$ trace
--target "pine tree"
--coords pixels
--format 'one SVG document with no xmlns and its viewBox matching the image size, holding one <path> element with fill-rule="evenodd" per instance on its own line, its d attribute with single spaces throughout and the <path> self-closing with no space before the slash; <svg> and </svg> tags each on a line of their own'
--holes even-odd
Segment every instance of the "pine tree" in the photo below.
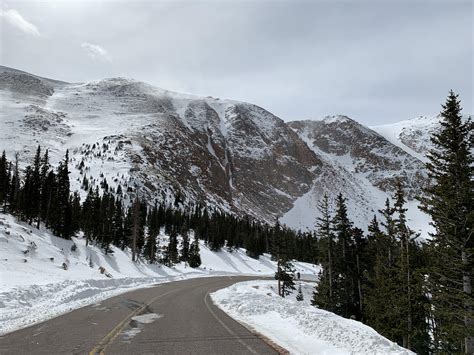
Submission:
<svg viewBox="0 0 474 355">
<path fill-rule="evenodd" d="M 410 251 L 412 242 L 416 237 L 414 232 L 406 225 L 406 214 L 407 210 L 404 206 L 406 202 L 401 181 L 397 178 L 395 196 L 394 211 L 397 215 L 394 221 L 397 240 L 399 246 L 397 262 L 398 280 L 401 286 L 401 291 L 397 298 L 399 304 L 400 313 L 402 328 L 403 347 L 411 349 L 412 323 L 411 301 L 412 295 L 412 271 L 410 268 Z"/>
<path fill-rule="evenodd" d="M 189 258 L 189 251 L 190 253 L 189 247 L 190 249 L 189 242 L 189 237 L 187 229 L 183 227 L 181 231 L 182 239 L 181 247 L 180 252 L 180 260 L 186 262 L 188 262 Z"/>
<path fill-rule="evenodd" d="M 398 273 L 397 279 L 400 289 L 396 301 L 400 310 L 400 333 L 402 337 L 402 345 L 407 348 L 419 352 L 423 352 L 427 350 L 429 345 L 427 340 L 429 339 L 426 309 L 428 308 L 428 301 L 424 287 L 424 279 L 425 271 L 421 269 L 426 266 L 416 257 L 419 253 L 420 246 L 414 241 L 420 236 L 408 227 L 406 214 L 407 210 L 405 207 L 406 202 L 404 190 L 401 180 L 397 180 L 396 185 L 394 208 L 395 216 L 394 222 L 395 226 L 396 240 L 399 246 L 397 254 L 396 268 Z"/>
<path fill-rule="evenodd" d="M 368 285 L 364 302 L 365 315 L 367 323 L 383 335 L 388 338 L 402 345 L 404 335 L 406 335 L 406 312 L 407 308 L 406 299 L 406 291 L 403 275 L 400 266 L 399 258 L 401 247 L 397 240 L 396 208 L 391 205 L 390 201 L 387 197 L 385 204 L 385 208 L 379 211 L 383 218 L 381 223 L 384 228 L 384 232 L 380 230 L 378 222 L 375 216 L 369 228 L 368 248 L 369 252 L 375 252 L 375 261 L 368 277 Z M 390 303 L 390 307 L 386 306 Z"/>
<path fill-rule="evenodd" d="M 9 190 L 9 196 L 8 200 L 9 208 L 10 212 L 13 214 L 17 213 L 20 206 L 20 189 L 21 185 L 20 181 L 19 164 L 19 157 L 17 152 L 15 155 L 15 161 L 12 170 L 12 175 Z"/>
<path fill-rule="evenodd" d="M 38 145 L 34 160 L 31 178 L 31 185 L 29 194 L 30 198 L 31 210 L 31 214 L 29 217 L 29 224 L 31 224 L 35 218 L 37 225 L 39 225 L 40 217 L 41 192 L 41 187 L 42 183 L 41 178 L 41 149 Z"/>
<path fill-rule="evenodd" d="M 19 205 L 17 207 L 17 215 L 20 219 L 24 221 L 29 221 L 31 225 L 32 212 L 33 214 L 30 198 L 32 187 L 32 170 L 30 165 L 25 168 L 25 175 L 23 181 L 23 186 L 20 188 L 18 196 Z"/>
<path fill-rule="evenodd" d="M 407 225 L 404 190 L 401 182 L 397 180 L 394 198 L 394 205 L 387 199 L 384 209 L 380 211 L 383 217 L 382 225 L 386 228 L 382 231 L 375 216 L 368 228 L 369 234 L 365 246 L 367 257 L 363 259 L 366 264 L 367 276 L 362 279 L 364 295 L 363 300 L 363 318 L 369 325 L 388 338 L 406 347 L 421 353 L 427 353 L 429 336 L 426 321 L 428 316 L 425 311 L 429 305 L 424 287 L 423 259 L 421 255 L 421 248 L 414 242 L 417 236 Z"/>
<path fill-rule="evenodd" d="M 54 196 L 55 218 L 55 222 L 52 229 L 60 236 L 66 239 L 70 238 L 73 232 L 71 226 L 71 218 L 70 191 L 69 170 L 68 166 L 69 162 L 69 154 L 67 150 L 63 161 L 61 161 L 57 169 L 57 179 L 56 190 Z"/>
<path fill-rule="evenodd" d="M 336 309 L 334 286 L 335 281 L 337 277 L 334 267 L 334 237 L 332 229 L 331 218 L 329 207 L 329 196 L 325 193 L 322 200 L 318 203 L 318 208 L 321 215 L 317 220 L 316 229 L 317 227 L 316 234 L 323 246 L 324 253 L 321 257 L 322 263 L 322 269 L 319 275 L 319 281 L 317 284 L 313 293 L 312 304 L 313 305 L 326 310 L 334 312 Z"/>
<path fill-rule="evenodd" d="M 296 298 L 297 301 L 303 301 L 304 299 L 303 292 L 302 294 L 301 282 L 298 287 L 298 292 Z"/>
<path fill-rule="evenodd" d="M 355 302 L 352 306 L 355 317 L 358 320 L 362 320 L 364 313 L 363 307 L 365 298 L 363 285 L 367 284 L 367 276 L 368 268 L 371 263 L 366 260 L 372 257 L 372 255 L 366 255 L 366 251 L 368 242 L 364 235 L 364 232 L 360 229 L 356 227 L 352 231 L 353 244 L 352 253 L 352 258 L 355 263 L 355 268 L 353 268 L 351 274 L 353 279 L 352 286 L 354 288 L 353 293 Z"/>
<path fill-rule="evenodd" d="M 274 246 L 274 253 L 277 263 L 277 269 L 275 273 L 275 279 L 278 280 L 278 291 L 280 296 L 284 298 L 286 296 L 296 289 L 294 284 L 293 277 L 295 270 L 291 261 L 290 256 L 289 239 L 288 241 L 287 231 L 281 228 L 278 220 L 275 227 L 273 242 Z"/>
<path fill-rule="evenodd" d="M 121 247 L 122 241 L 125 237 L 124 228 L 124 211 L 123 207 L 122 202 L 119 197 L 115 197 L 115 200 L 112 196 L 112 203 L 114 204 L 114 208 L 112 218 L 113 229 L 112 242 L 114 246 Z"/>
<path fill-rule="evenodd" d="M 43 158 L 41 162 L 41 171 L 40 175 L 41 183 L 41 189 L 39 209 L 40 218 L 38 219 L 37 228 L 39 229 L 41 220 L 47 223 L 47 219 L 50 206 L 52 198 L 53 184 L 55 179 L 54 174 L 50 169 L 51 169 L 49 162 L 49 153 L 47 149 L 44 154 Z"/>
<path fill-rule="evenodd" d="M 76 191 L 70 196 L 71 216 L 71 229 L 73 233 L 79 231 L 81 227 L 80 222 L 82 219 L 82 214 L 81 201 L 79 193 Z"/>
<path fill-rule="evenodd" d="M 189 258 L 188 263 L 189 261 L 189 266 L 193 268 L 199 267 L 201 264 L 200 252 L 199 245 L 199 241 L 197 237 L 196 237 L 191 245 L 189 254 Z"/>
<path fill-rule="evenodd" d="M 8 174 L 8 161 L 7 161 L 5 152 L 4 150 L 0 159 L 0 206 L 4 205 L 6 198 L 7 200 L 8 192 L 8 187 L 9 183 Z"/>
<path fill-rule="evenodd" d="M 7 162 L 7 171 L 4 183 L 3 192 L 3 212 L 6 213 L 7 211 L 7 206 L 9 202 L 9 198 L 12 186 L 11 184 L 12 180 L 12 162 Z"/>
<path fill-rule="evenodd" d="M 356 264 L 354 256 L 352 252 L 354 247 L 353 242 L 353 225 L 348 216 L 346 200 L 340 192 L 336 199 L 335 215 L 332 221 L 334 235 L 337 241 L 335 248 L 334 269 L 337 276 L 337 292 L 333 295 L 338 306 L 336 313 L 342 316 L 347 317 L 355 316 L 359 309 L 357 291 L 355 283 L 354 271 L 356 270 Z"/>
<path fill-rule="evenodd" d="M 177 263 L 179 258 L 178 259 L 177 240 L 177 232 L 175 228 L 173 228 L 169 236 L 169 242 L 165 252 L 164 261 L 165 265 L 171 267 Z"/>
<path fill-rule="evenodd" d="M 292 291 L 296 289 L 294 282 L 294 274 L 295 270 L 290 260 L 285 257 L 279 257 L 277 263 L 277 270 L 275 274 L 275 278 L 281 283 L 280 292 L 280 296 L 284 298 L 286 296 L 292 293 Z"/>
<path fill-rule="evenodd" d="M 379 210 L 383 217 L 382 225 L 386 230 L 385 234 L 387 243 L 386 246 L 387 253 L 386 254 L 387 260 L 387 264 L 390 268 L 393 264 L 394 260 L 395 234 L 395 222 L 393 216 L 395 212 L 394 208 L 391 205 L 389 198 L 387 198 L 385 203 L 385 207 L 383 210 Z"/>
<path fill-rule="evenodd" d="M 157 204 L 155 204 L 152 210 L 148 215 L 147 226 L 148 224 L 148 231 L 144 247 L 144 252 L 145 256 L 150 263 L 156 262 L 157 244 L 157 237 L 159 234 L 159 230 L 158 211 Z"/>
<path fill-rule="evenodd" d="M 433 308 L 434 325 L 433 334 L 437 351 L 474 353 L 474 325 L 472 287 L 474 268 L 474 238 L 473 234 L 474 214 L 474 159 L 473 155 L 474 145 L 473 124 L 470 119 L 463 122 L 459 97 L 451 90 L 441 113 L 440 130 L 432 135 L 431 141 L 434 147 L 427 156 L 429 161 L 426 165 L 430 182 L 421 200 L 422 210 L 431 215 L 435 231 L 430 242 L 431 259 L 428 272 Z"/>
<path fill-rule="evenodd" d="M 131 211 L 131 217 L 132 223 L 131 236 L 132 244 L 131 242 L 132 252 L 132 261 L 137 261 L 139 253 L 138 241 L 140 237 L 142 227 L 141 222 L 141 209 L 140 202 L 138 198 L 136 198 L 132 206 Z"/>
</svg>

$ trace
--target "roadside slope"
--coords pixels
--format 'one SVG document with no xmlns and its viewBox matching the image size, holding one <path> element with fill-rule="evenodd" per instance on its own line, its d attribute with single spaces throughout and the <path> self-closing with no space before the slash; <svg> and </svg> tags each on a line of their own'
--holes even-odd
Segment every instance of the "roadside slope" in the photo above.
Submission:
<svg viewBox="0 0 474 355">
<path fill-rule="evenodd" d="M 261 256 L 258 260 L 248 257 L 245 250 L 241 249 L 230 252 L 225 249 L 219 252 L 212 252 L 204 243 L 200 242 L 202 265 L 194 270 L 182 262 L 171 268 L 158 264 L 150 264 L 140 261 L 133 263 L 129 252 L 112 246 L 113 254 L 105 255 L 101 249 L 93 245 L 86 246 L 85 240 L 79 237 L 68 240 L 57 238 L 44 228 L 39 230 L 25 223 L 18 222 L 10 215 L 0 213 L 0 335 L 21 328 L 134 289 L 155 284 L 191 278 L 219 275 L 272 275 L 277 267 L 268 255 Z M 298 262 L 296 265 L 301 274 L 316 276 L 319 270 L 318 266 Z M 166 245 L 168 240 L 166 235 L 160 234 L 160 245 Z M 104 268 L 105 272 L 101 274 L 100 267 Z M 65 271 L 63 264 L 68 267 Z"/>
</svg>

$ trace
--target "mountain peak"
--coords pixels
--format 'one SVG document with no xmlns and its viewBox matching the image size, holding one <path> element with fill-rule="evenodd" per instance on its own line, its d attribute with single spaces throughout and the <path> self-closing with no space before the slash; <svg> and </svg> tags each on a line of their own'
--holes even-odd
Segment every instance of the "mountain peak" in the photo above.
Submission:
<svg viewBox="0 0 474 355">
<path fill-rule="evenodd" d="M 323 121 L 326 123 L 341 123 L 356 122 L 347 116 L 345 115 L 336 114 L 338 115 L 329 115 L 324 117 L 322 121 Z"/>
</svg>

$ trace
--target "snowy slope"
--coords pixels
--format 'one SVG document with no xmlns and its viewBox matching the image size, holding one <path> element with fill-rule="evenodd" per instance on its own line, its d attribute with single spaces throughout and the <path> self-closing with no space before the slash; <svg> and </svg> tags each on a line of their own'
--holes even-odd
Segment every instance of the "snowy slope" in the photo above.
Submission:
<svg viewBox="0 0 474 355">
<path fill-rule="evenodd" d="M 16 222 L 12 216 L 0 213 L 0 334 L 7 332 L 68 312 L 72 310 L 139 287 L 144 287 L 159 283 L 193 277 L 228 274 L 263 275 L 272 275 L 277 267 L 267 254 L 256 260 L 247 256 L 244 250 L 212 252 L 204 244 L 200 244 L 202 264 L 199 268 L 194 269 L 181 263 L 171 268 L 156 264 L 152 265 L 141 262 L 133 263 L 128 252 L 112 246 L 113 255 L 105 255 L 101 249 L 92 245 L 86 246 L 83 239 L 75 238 L 71 241 L 55 237 L 46 229 L 39 230 L 27 224 Z M 296 266 L 302 275 L 315 278 L 320 269 L 314 265 L 297 262 Z M 166 245 L 167 236 L 160 234 L 160 245 Z M 99 267 L 105 268 L 110 278 L 100 272 Z M 70 250 L 74 243 L 78 248 L 74 251 Z M 64 271 L 63 263 L 69 267 Z"/>
<path fill-rule="evenodd" d="M 248 103 L 174 93 L 132 79 L 113 78 L 78 84 L 53 81 L 9 68 L 0 66 L 0 150 L 5 150 L 11 160 L 18 151 L 23 165 L 30 161 L 38 144 L 50 150 L 52 162 L 57 163 L 69 148 L 72 165 L 73 189 L 79 189 L 84 176 L 95 185 L 105 178 L 111 187 L 121 185 L 122 189 L 147 198 L 171 202 L 179 194 L 188 204 L 199 202 L 239 214 L 247 214 L 270 221 L 290 208 L 293 201 L 309 190 L 314 173 L 309 169 L 319 164 L 318 159 L 287 125 L 279 118 L 259 107 Z"/>
<path fill-rule="evenodd" d="M 276 285 L 274 281 L 250 281 L 235 284 L 211 294 L 213 301 L 233 318 L 256 330 L 274 341 L 294 354 L 414 354 L 377 333 L 375 330 L 359 322 L 341 317 L 329 312 L 318 309 L 310 305 L 311 296 L 314 285 L 302 282 L 302 289 L 304 298 L 302 302 L 295 301 L 295 292 L 289 297 L 282 299 L 276 292 Z"/>
<path fill-rule="evenodd" d="M 289 122 L 290 126 L 324 163 L 319 175 L 315 179 L 310 191 L 296 200 L 292 208 L 280 219 L 284 223 L 295 228 L 313 227 L 318 216 L 317 204 L 326 192 L 333 200 L 338 193 L 342 193 L 347 200 L 349 213 L 356 226 L 366 230 L 368 224 L 374 214 L 378 214 L 378 209 L 383 208 L 385 200 L 393 195 L 396 179 L 401 179 L 405 185 L 409 201 L 408 222 L 411 227 L 426 237 L 429 230 L 429 218 L 419 210 L 413 198 L 421 192 L 422 187 L 426 182 L 423 162 L 390 142 L 382 136 L 370 129 L 345 116 L 330 116 L 321 120 L 301 121 Z"/>
<path fill-rule="evenodd" d="M 432 148 L 432 144 L 430 140 L 431 135 L 437 131 L 440 127 L 440 119 L 442 118 L 438 115 L 433 117 L 420 116 L 415 118 L 394 123 L 382 125 L 373 126 L 370 128 L 377 132 L 395 145 L 396 145 L 410 154 L 425 162 L 426 162 L 426 153 Z M 463 115 L 463 119 L 467 120 L 470 115 Z"/>
<path fill-rule="evenodd" d="M 423 151 L 434 124 L 432 119 L 423 119 L 370 129 L 345 116 L 331 116 L 319 121 L 301 121 L 286 123 L 271 113 L 253 104 L 210 97 L 202 97 L 172 92 L 130 79 L 112 78 L 85 83 L 66 83 L 47 79 L 6 67 L 0 67 L 0 151 L 4 149 L 11 160 L 18 151 L 22 167 L 30 161 L 38 144 L 49 149 L 52 162 L 57 164 L 68 148 L 70 153 L 72 189 L 80 191 L 83 197 L 87 191 L 81 188 L 84 177 L 94 186 L 105 180 L 114 190 L 119 184 L 125 192 L 125 203 L 137 195 L 153 203 L 154 199 L 173 203 L 177 195 L 188 205 L 199 203 L 240 215 L 247 214 L 273 224 L 276 218 L 294 228 L 313 229 L 317 214 L 316 205 L 325 191 L 334 196 L 340 191 L 347 197 L 352 216 L 358 226 L 365 228 L 368 221 L 391 193 L 396 178 L 402 178 L 407 185 L 410 199 L 419 193 L 424 182 Z M 410 209 L 412 224 L 426 235 L 428 228 L 427 218 L 415 208 Z"/>
<path fill-rule="evenodd" d="M 434 133 L 439 126 L 439 116 L 433 117 L 420 116 L 416 118 L 395 123 L 375 126 L 370 127 L 392 143 L 424 162 L 427 162 L 425 155 L 427 151 L 431 148 L 430 135 Z"/>
</svg>

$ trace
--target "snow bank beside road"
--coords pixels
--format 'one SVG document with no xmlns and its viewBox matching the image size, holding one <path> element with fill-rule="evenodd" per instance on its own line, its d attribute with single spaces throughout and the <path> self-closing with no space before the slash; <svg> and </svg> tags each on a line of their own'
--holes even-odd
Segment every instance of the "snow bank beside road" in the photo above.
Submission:
<svg viewBox="0 0 474 355">
<path fill-rule="evenodd" d="M 96 303 L 111 297 L 141 287 L 153 285 L 152 278 L 123 278 L 115 280 L 114 279 L 100 280 L 65 281 L 42 285 L 34 285 L 14 288 L 4 292 L 0 292 L 0 335 L 12 331 L 46 320 L 84 306 Z M 156 282 L 164 281 L 157 278 Z"/>
<path fill-rule="evenodd" d="M 272 275 L 277 267 L 267 254 L 256 260 L 247 256 L 245 250 L 213 252 L 202 243 L 200 244 L 202 265 L 194 270 L 182 262 L 171 268 L 156 264 L 151 265 L 140 261 L 133 264 L 130 253 L 112 246 L 113 254 L 105 255 L 101 249 L 93 245 L 86 246 L 85 240 L 81 238 L 66 240 L 54 236 L 47 230 L 43 228 L 39 230 L 25 223 L 18 222 L 10 215 L 0 213 L 0 335 L 68 312 L 141 287 L 146 287 L 161 283 L 197 277 L 225 275 Z M 320 269 L 315 265 L 296 262 L 295 267 L 305 277 L 315 277 Z M 163 234 L 159 238 L 160 245 L 167 245 L 168 237 Z M 99 267 L 104 268 L 111 278 L 100 272 Z M 67 265 L 67 271 L 63 267 L 63 263 Z"/>
<path fill-rule="evenodd" d="M 249 281 L 236 284 L 211 294 L 213 301 L 223 310 L 235 319 L 253 328 L 295 354 L 412 354 L 411 352 L 401 347 L 380 335 L 373 329 L 359 322 L 343 318 L 332 313 L 318 309 L 310 305 L 310 300 L 314 284 L 302 283 L 304 301 L 300 302 L 295 300 L 296 292 L 284 299 L 276 294 L 276 281 Z"/>
</svg>

